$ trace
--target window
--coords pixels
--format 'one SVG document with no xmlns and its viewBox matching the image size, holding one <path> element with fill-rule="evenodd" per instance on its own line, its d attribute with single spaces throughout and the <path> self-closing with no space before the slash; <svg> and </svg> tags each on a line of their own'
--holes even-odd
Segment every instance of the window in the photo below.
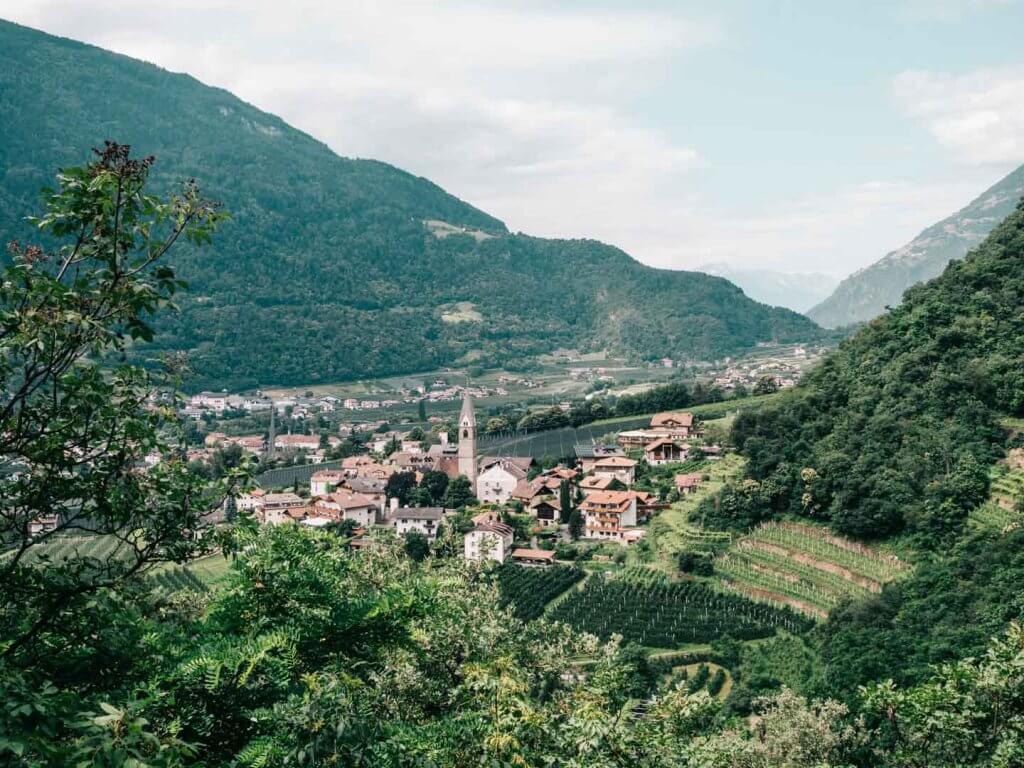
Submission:
<svg viewBox="0 0 1024 768">
<path fill-rule="evenodd" d="M 464 428 L 462 437 L 464 438 L 468 438 L 469 437 L 469 433 L 468 429 L 465 429 Z"/>
</svg>

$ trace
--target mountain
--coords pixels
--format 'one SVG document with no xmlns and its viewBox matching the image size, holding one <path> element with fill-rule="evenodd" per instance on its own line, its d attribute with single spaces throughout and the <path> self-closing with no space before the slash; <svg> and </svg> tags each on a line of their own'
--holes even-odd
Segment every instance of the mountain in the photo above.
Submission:
<svg viewBox="0 0 1024 768">
<path fill-rule="evenodd" d="M 833 328 L 870 320 L 884 312 L 886 307 L 897 305 L 908 287 L 939 275 L 951 260 L 962 259 L 970 249 L 982 241 L 1013 209 L 1024 194 L 1024 165 L 987 190 L 960 211 L 926 229 L 907 245 L 888 254 L 876 263 L 855 273 L 841 282 L 832 295 L 810 310 L 807 315 L 824 327 Z"/>
<path fill-rule="evenodd" d="M 838 279 L 830 275 L 819 273 L 792 273 L 761 269 L 746 269 L 722 263 L 704 265 L 697 267 L 699 271 L 726 278 L 737 285 L 750 297 L 757 301 L 773 306 L 781 306 L 803 313 L 826 298 L 837 285 Z"/>
<path fill-rule="evenodd" d="M 218 232 L 212 250 L 180 250 L 173 263 L 190 286 L 179 314 L 161 324 L 155 347 L 137 351 L 148 358 L 161 349 L 187 349 L 200 376 L 195 385 L 242 387 L 258 384 L 294 384 L 403 373 L 472 361 L 484 365 L 511 364 L 554 347 L 607 348 L 638 358 L 672 357 L 706 359 L 735 353 L 764 340 L 806 340 L 822 331 L 797 313 L 752 302 L 735 286 L 719 277 L 644 267 L 617 248 L 589 240 L 551 240 L 510 233 L 502 222 L 446 193 L 432 183 L 380 162 L 340 158 L 322 143 L 218 88 L 101 49 L 0 21 L 0 235 L 5 241 L 30 234 L 21 218 L 38 210 L 38 192 L 59 166 L 84 163 L 90 149 L 109 137 L 157 158 L 154 183 L 165 191 L 181 179 L 193 177 L 232 214 L 233 221 Z"/>
</svg>

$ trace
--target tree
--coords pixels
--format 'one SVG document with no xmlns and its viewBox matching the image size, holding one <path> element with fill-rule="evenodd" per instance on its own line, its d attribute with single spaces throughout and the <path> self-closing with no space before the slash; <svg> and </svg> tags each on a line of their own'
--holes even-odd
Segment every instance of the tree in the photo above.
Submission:
<svg viewBox="0 0 1024 768">
<path fill-rule="evenodd" d="M 568 523 L 572 510 L 572 506 L 570 492 L 569 481 L 563 480 L 560 485 L 559 493 L 560 501 L 560 520 L 563 524 Z"/>
<path fill-rule="evenodd" d="M 153 158 L 131 159 L 128 147 L 108 142 L 90 165 L 61 171 L 57 189 L 48 194 L 44 216 L 33 220 L 47 243 L 57 243 L 55 250 L 12 242 L 0 289 L 0 462 L 13 470 L 0 479 L 0 535 L 9 551 L 0 564 L 0 631 L 4 640 L 0 656 L 11 660 L 47 632 L 53 636 L 49 652 L 62 654 L 59 626 L 81 611 L 98 590 L 118 586 L 158 562 L 183 560 L 203 546 L 193 534 L 208 525 L 205 515 L 218 506 L 234 479 L 215 485 L 187 472 L 176 446 L 184 443 L 174 412 L 176 387 L 184 367 L 180 360 L 169 361 L 163 373 L 122 363 L 129 341 L 150 341 L 154 335 L 150 322 L 158 308 L 169 305 L 181 284 L 163 259 L 178 241 L 203 245 L 224 216 L 191 182 L 166 201 L 145 193 Z M 43 569 L 31 564 L 32 556 L 55 537 L 82 530 L 114 541 L 116 556 L 99 559 L 75 552 Z M 137 460 L 153 452 L 162 460 L 147 472 L 135 471 Z M 32 536 L 29 526 L 45 519 L 47 530 Z"/>
<path fill-rule="evenodd" d="M 385 486 L 385 493 L 388 498 L 393 498 L 398 499 L 400 505 L 408 505 L 411 493 L 416 486 L 415 472 L 398 472 L 389 477 Z"/>
<path fill-rule="evenodd" d="M 443 498 L 443 506 L 450 509 L 456 509 L 477 503 L 477 500 L 473 493 L 470 481 L 464 475 L 460 475 L 449 482 Z"/>
<path fill-rule="evenodd" d="M 430 549 L 429 541 L 424 534 L 416 531 L 411 531 L 405 535 L 404 548 L 405 553 L 416 562 L 422 561 L 429 555 Z"/>
<path fill-rule="evenodd" d="M 418 415 L 419 421 L 425 423 L 427 422 L 426 401 L 423 397 L 418 402 Z"/>
<path fill-rule="evenodd" d="M 438 470 L 428 470 L 424 473 L 420 483 L 420 488 L 426 490 L 429 495 L 431 503 L 438 505 L 442 504 L 449 482 L 449 477 L 445 472 Z"/>
<path fill-rule="evenodd" d="M 582 536 L 584 529 L 584 521 L 583 516 L 579 509 L 574 509 L 570 516 L 568 523 L 568 531 L 570 536 L 573 540 L 577 540 Z"/>
<path fill-rule="evenodd" d="M 766 374 L 759 377 L 754 385 L 753 392 L 754 396 L 761 395 L 765 395 L 774 393 L 778 391 L 778 385 L 774 377 Z"/>
</svg>

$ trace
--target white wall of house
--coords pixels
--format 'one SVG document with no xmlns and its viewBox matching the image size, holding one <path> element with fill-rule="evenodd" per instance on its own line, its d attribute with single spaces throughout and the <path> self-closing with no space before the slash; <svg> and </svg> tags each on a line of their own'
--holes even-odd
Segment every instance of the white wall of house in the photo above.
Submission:
<svg viewBox="0 0 1024 768">
<path fill-rule="evenodd" d="M 464 538 L 464 556 L 466 560 L 477 561 L 487 558 L 500 562 L 504 562 L 511 550 L 513 539 L 512 535 L 502 536 L 496 532 L 487 530 L 474 530 L 467 533 Z"/>
<path fill-rule="evenodd" d="M 487 469 L 478 476 L 477 483 L 477 495 L 481 502 L 503 504 L 508 502 L 519 481 L 517 477 L 499 464 L 495 464 Z"/>
</svg>

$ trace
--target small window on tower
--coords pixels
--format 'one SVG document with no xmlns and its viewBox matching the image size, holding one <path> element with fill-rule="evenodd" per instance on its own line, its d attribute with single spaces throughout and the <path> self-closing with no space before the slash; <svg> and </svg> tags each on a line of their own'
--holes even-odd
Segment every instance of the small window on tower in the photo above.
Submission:
<svg viewBox="0 0 1024 768">
<path fill-rule="evenodd" d="M 465 429 L 463 431 L 463 438 L 468 438 L 468 431 L 469 430 Z"/>
</svg>

